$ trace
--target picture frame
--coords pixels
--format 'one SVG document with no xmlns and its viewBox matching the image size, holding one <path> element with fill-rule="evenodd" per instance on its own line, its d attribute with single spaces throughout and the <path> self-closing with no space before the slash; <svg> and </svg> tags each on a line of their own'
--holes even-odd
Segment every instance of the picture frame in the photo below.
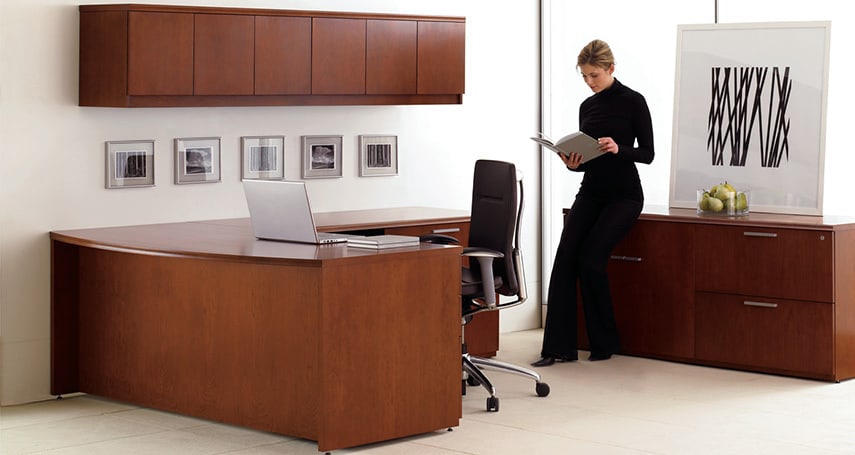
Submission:
<svg viewBox="0 0 855 455">
<path fill-rule="evenodd" d="M 678 35 L 672 147 L 670 206 L 688 208 L 697 207 L 697 192 L 726 181 L 738 189 L 751 191 L 751 212 L 821 215 L 823 185 L 830 32 L 830 22 L 781 22 L 774 23 L 678 25 Z"/>
<path fill-rule="evenodd" d="M 105 141 L 105 185 L 106 189 L 137 187 L 150 187 L 155 185 L 154 164 L 154 140 L 125 140 L 121 141 Z"/>
<path fill-rule="evenodd" d="M 284 179 L 284 136 L 242 136 L 241 141 L 241 179 L 278 180 Z"/>
<path fill-rule="evenodd" d="M 301 136 L 302 150 L 302 178 L 306 179 L 317 178 L 333 178 L 342 177 L 342 135 L 319 136 Z"/>
<path fill-rule="evenodd" d="M 174 160 L 175 174 L 174 178 L 175 184 L 208 183 L 221 182 L 221 155 L 220 151 L 221 137 L 197 137 L 195 138 L 176 138 L 174 142 Z"/>
<path fill-rule="evenodd" d="M 375 176 L 393 176 L 398 175 L 397 136 L 391 135 L 360 135 L 358 139 L 359 147 L 359 174 L 362 177 Z"/>
</svg>

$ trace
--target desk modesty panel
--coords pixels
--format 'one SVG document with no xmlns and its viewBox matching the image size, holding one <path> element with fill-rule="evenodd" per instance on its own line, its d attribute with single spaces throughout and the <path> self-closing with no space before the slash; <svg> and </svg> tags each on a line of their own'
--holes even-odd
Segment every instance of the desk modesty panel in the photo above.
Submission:
<svg viewBox="0 0 855 455">
<path fill-rule="evenodd" d="M 83 392 L 144 406 L 317 441 L 319 451 L 329 451 L 458 426 L 461 415 L 460 384 L 460 247 L 425 245 L 388 251 L 357 250 L 343 245 L 314 246 L 254 240 L 248 220 L 206 221 L 51 232 L 51 394 Z"/>
</svg>

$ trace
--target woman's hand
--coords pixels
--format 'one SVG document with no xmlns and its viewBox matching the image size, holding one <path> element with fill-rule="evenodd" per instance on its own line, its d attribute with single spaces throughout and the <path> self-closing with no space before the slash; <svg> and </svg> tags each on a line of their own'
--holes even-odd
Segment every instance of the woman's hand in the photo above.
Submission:
<svg viewBox="0 0 855 455">
<path fill-rule="evenodd" d="M 601 151 L 610 153 L 617 154 L 619 150 L 619 148 L 615 141 L 610 137 L 604 137 L 598 139 L 599 148 Z"/>
<path fill-rule="evenodd" d="M 572 169 L 577 169 L 580 165 L 582 160 L 582 156 L 577 153 L 572 153 L 568 156 L 561 153 L 556 153 L 559 157 L 564 163 L 567 168 Z"/>
</svg>

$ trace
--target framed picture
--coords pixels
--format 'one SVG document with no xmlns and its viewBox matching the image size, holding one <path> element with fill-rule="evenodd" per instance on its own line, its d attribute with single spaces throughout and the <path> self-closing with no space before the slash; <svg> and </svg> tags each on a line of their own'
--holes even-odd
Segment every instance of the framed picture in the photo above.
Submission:
<svg viewBox="0 0 855 455">
<path fill-rule="evenodd" d="M 398 174 L 397 145 L 397 136 L 385 135 L 359 135 L 359 176 L 389 176 Z"/>
<path fill-rule="evenodd" d="M 342 135 L 336 136 L 302 136 L 302 147 L 303 151 L 302 166 L 302 178 L 321 178 L 342 177 Z"/>
<path fill-rule="evenodd" d="M 175 184 L 220 182 L 221 178 L 220 158 L 220 137 L 208 137 L 204 138 L 175 138 Z"/>
<path fill-rule="evenodd" d="M 738 189 L 751 191 L 751 211 L 776 213 L 820 215 L 822 207 L 830 26 L 830 22 L 681 25 L 678 29 L 670 203 L 671 207 L 696 207 L 698 191 L 726 181 Z"/>
<path fill-rule="evenodd" d="M 120 188 L 154 186 L 154 140 L 137 140 L 135 141 L 109 141 L 105 143 L 106 154 L 105 185 L 107 189 Z"/>
<path fill-rule="evenodd" d="M 241 138 L 241 179 L 266 179 L 279 180 L 284 179 L 284 136 L 246 136 Z"/>
</svg>

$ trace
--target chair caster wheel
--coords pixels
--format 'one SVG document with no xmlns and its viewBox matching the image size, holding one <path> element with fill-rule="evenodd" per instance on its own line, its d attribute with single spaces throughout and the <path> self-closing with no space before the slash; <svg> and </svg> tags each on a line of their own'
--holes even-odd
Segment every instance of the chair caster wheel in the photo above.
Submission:
<svg viewBox="0 0 855 455">
<path fill-rule="evenodd" d="M 537 396 L 541 397 L 545 397 L 549 395 L 550 391 L 550 388 L 548 384 L 543 382 L 539 382 L 537 383 L 536 384 L 536 392 Z"/>
<path fill-rule="evenodd" d="M 486 408 L 487 412 L 498 412 L 499 408 L 499 401 L 498 397 L 492 396 L 487 398 L 486 403 Z"/>
</svg>

